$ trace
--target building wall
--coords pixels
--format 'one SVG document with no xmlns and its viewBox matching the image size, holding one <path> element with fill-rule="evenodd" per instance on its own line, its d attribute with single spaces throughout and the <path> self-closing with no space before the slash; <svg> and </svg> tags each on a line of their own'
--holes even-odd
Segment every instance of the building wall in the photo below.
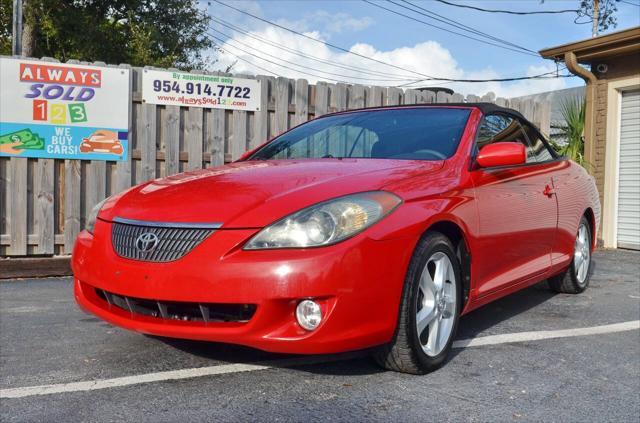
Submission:
<svg viewBox="0 0 640 423">
<path fill-rule="evenodd" d="M 640 73 L 640 55 L 636 53 L 635 55 L 631 55 L 619 56 L 600 61 L 592 66 L 592 72 L 600 79 L 605 79 L 609 80 L 627 77 L 631 75 Z M 598 72 L 598 64 L 605 64 L 608 70 L 604 73 Z"/>
<path fill-rule="evenodd" d="M 593 163 L 587 164 L 589 170 L 596 179 L 596 184 L 600 197 L 601 204 L 603 203 L 604 197 L 604 180 L 605 170 L 606 148 L 607 103 L 607 80 L 599 80 L 596 85 L 595 112 L 595 153 Z"/>
<path fill-rule="evenodd" d="M 615 141 L 607 139 L 607 133 L 611 134 L 607 127 L 607 120 L 612 121 L 608 118 L 612 112 L 608 107 L 617 107 L 617 104 L 609 105 L 608 102 L 609 85 L 618 81 L 629 78 L 633 76 L 640 76 L 640 55 L 632 55 L 620 56 L 608 59 L 592 65 L 592 72 L 599 78 L 596 84 L 595 101 L 595 154 L 590 172 L 594 175 L 600 196 L 600 201 L 604 208 L 608 206 L 605 202 L 605 168 L 607 144 Z M 606 72 L 598 72 L 599 64 L 603 64 L 607 66 Z M 602 239 L 602 230 L 605 225 L 599 225 L 598 238 Z M 608 215 L 603 212 L 603 220 Z M 614 187 L 607 187 L 608 190 Z M 619 122 L 613 124 L 619 125 Z"/>
</svg>

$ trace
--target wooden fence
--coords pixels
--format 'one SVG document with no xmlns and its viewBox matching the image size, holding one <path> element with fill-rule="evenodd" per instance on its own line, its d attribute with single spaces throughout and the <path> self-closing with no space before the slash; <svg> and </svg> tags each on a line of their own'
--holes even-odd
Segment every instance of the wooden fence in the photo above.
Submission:
<svg viewBox="0 0 640 423">
<path fill-rule="evenodd" d="M 123 162 L 13 158 L 0 157 L 0 256 L 42 256 L 70 254 L 75 240 L 93 206 L 106 197 L 147 180 L 199 168 L 216 166 L 235 160 L 245 151 L 297 124 L 330 112 L 372 106 L 407 104 L 490 101 L 493 97 L 439 93 L 389 87 L 337 84 L 320 82 L 313 86 L 307 80 L 256 76 L 262 81 L 261 108 L 258 112 L 237 111 L 143 104 L 141 98 L 142 68 L 132 68 L 132 104 L 130 116 L 130 159 Z M 549 105 L 532 101 L 521 102 L 498 98 L 495 103 L 518 110 L 548 134 L 550 124 Z M 101 66 L 105 63 L 92 63 Z"/>
</svg>

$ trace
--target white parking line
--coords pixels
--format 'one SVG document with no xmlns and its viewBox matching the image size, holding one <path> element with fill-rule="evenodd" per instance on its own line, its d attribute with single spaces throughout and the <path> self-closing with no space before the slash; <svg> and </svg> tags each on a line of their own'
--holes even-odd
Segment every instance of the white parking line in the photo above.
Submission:
<svg viewBox="0 0 640 423">
<path fill-rule="evenodd" d="M 170 380 L 186 379 L 207 376 L 264 370 L 276 367 L 284 367 L 298 365 L 307 365 L 331 361 L 331 358 L 313 359 L 303 358 L 298 359 L 282 360 L 252 364 L 231 364 L 158 372 L 108 379 L 97 380 L 4 389 L 0 389 L 0 399 L 28 397 L 32 396 L 96 390 Z M 463 348 L 510 343 L 535 341 L 547 339 L 572 337 L 612 333 L 635 330 L 640 329 L 640 320 L 636 320 L 614 324 L 573 329 L 546 331 L 525 332 L 487 336 L 457 341 L 453 343 L 453 348 Z M 343 355 L 336 359 L 345 359 Z"/>
<path fill-rule="evenodd" d="M 183 379 L 215 375 L 229 373 L 235 373 L 267 369 L 270 367 L 251 364 L 230 364 L 228 365 L 223 365 L 158 372 L 108 379 L 36 386 L 28 387 L 4 389 L 0 391 L 0 398 L 14 398 L 71 392 L 88 391 L 139 384 L 171 380 Z"/>
<path fill-rule="evenodd" d="M 619 323 L 607 325 L 572 329 L 544 331 L 536 331 L 494 335 L 455 341 L 452 348 L 464 348 L 509 343 L 536 341 L 547 339 L 572 337 L 592 335 L 612 333 L 627 331 L 640 329 L 640 320 Z"/>
</svg>

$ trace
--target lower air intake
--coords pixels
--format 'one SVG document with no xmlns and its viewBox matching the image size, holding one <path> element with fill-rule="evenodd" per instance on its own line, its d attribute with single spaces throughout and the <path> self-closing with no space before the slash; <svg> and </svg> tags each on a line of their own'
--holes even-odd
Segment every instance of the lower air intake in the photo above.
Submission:
<svg viewBox="0 0 640 423">
<path fill-rule="evenodd" d="M 197 322 L 248 322 L 253 316 L 257 308 L 255 304 L 235 304 L 158 301 L 119 295 L 96 288 L 96 294 L 112 306 L 117 307 L 135 314 L 168 320 L 175 320 Z"/>
</svg>

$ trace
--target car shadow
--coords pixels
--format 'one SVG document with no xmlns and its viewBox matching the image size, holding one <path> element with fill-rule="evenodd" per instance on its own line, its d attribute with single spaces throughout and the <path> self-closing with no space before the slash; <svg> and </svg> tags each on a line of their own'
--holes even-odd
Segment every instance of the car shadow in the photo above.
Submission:
<svg viewBox="0 0 640 423">
<path fill-rule="evenodd" d="M 457 333 L 456 340 L 463 340 L 482 336 L 484 332 L 499 324 L 538 306 L 554 297 L 558 294 L 550 289 L 546 280 L 537 284 L 501 298 L 466 314 L 460 318 Z M 465 349 L 453 349 L 447 360 L 448 361 L 452 359 L 464 350 Z M 528 330 L 536 330 L 536 328 L 531 328 Z"/>
<path fill-rule="evenodd" d="M 243 346 L 212 342 L 186 340 L 148 336 L 162 342 L 167 345 L 189 354 L 225 364 L 253 364 L 264 365 L 269 367 L 294 369 L 311 373 L 318 373 L 330 375 L 362 375 L 383 372 L 370 358 L 371 350 L 352 351 L 344 353 L 320 355 L 300 355 L 271 353 Z"/>
<path fill-rule="evenodd" d="M 558 294 L 548 288 L 548 282 L 544 281 L 537 284 L 506 296 L 470 312 L 460 318 L 457 335 L 457 339 L 465 339 L 475 337 L 494 326 L 517 315 L 521 314 L 547 301 Z"/>
<path fill-rule="evenodd" d="M 298 355 L 270 353 L 248 347 L 219 343 L 156 337 L 150 337 L 186 353 L 225 364 L 258 364 L 276 368 L 285 368 L 312 373 L 349 376 L 366 375 L 384 372 L 369 358 L 372 349 L 338 354 L 324 355 Z M 546 281 L 535 285 L 488 304 L 461 317 L 456 340 L 472 338 L 478 336 L 489 329 L 511 318 L 538 306 L 556 295 L 547 286 Z M 452 360 L 463 349 L 453 349 L 447 361 Z"/>
</svg>

